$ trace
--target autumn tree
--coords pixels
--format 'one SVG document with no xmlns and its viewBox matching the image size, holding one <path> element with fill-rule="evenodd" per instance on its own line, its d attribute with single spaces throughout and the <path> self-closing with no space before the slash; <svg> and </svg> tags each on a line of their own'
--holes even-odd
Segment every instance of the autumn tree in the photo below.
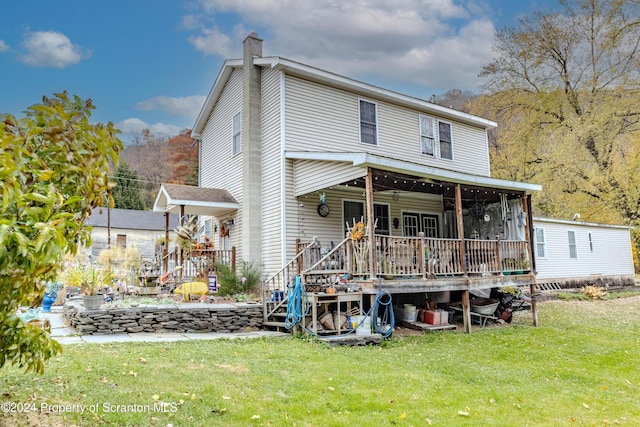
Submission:
<svg viewBox="0 0 640 427">
<path fill-rule="evenodd" d="M 198 140 L 191 138 L 191 129 L 185 129 L 178 135 L 169 139 L 165 148 L 168 158 L 168 163 L 170 166 L 167 182 L 177 184 L 198 185 L 198 163 L 199 149 Z"/>
<path fill-rule="evenodd" d="M 490 137 L 493 173 L 498 177 L 542 183 L 544 191 L 534 199 L 536 209 L 543 214 L 566 217 L 580 211 L 583 219 L 638 223 L 640 219 L 639 129 L 640 109 L 637 98 L 640 87 L 640 3 L 634 0 L 576 0 L 561 2 L 561 12 L 538 13 L 520 19 L 520 27 L 510 27 L 497 31 L 494 49 L 497 56 L 482 69 L 481 76 L 486 79 L 487 94 L 474 101 L 471 112 L 495 119 L 500 125 L 498 132 Z"/>
<path fill-rule="evenodd" d="M 75 254 L 79 246 L 89 246 L 90 235 L 84 226 L 94 207 L 102 205 L 104 194 L 109 192 L 108 172 L 110 163 L 116 163 L 122 145 L 112 124 L 90 124 L 89 120 L 93 106 L 91 100 L 84 101 L 77 97 L 69 98 L 66 92 L 56 94 L 51 98 L 44 98 L 42 103 L 29 107 L 24 118 L 19 119 L 7 114 L 0 123 L 0 180 L 2 187 L 0 200 L 0 368 L 9 363 L 40 373 L 44 371 L 44 362 L 61 351 L 61 346 L 41 328 L 23 321 L 17 314 L 19 307 L 37 306 L 42 299 L 45 282 L 57 280 L 65 253 Z"/>
<path fill-rule="evenodd" d="M 140 190 L 142 198 L 146 207 L 152 207 L 156 197 L 161 183 L 166 182 L 168 177 L 171 172 L 171 168 L 166 150 L 167 143 L 166 139 L 155 135 L 146 128 L 142 133 L 136 136 L 132 144 L 127 145 L 120 159 L 129 165 L 131 169 L 137 173 L 141 184 Z"/>
<path fill-rule="evenodd" d="M 139 210 L 143 210 L 145 207 L 140 191 L 140 183 L 137 172 L 130 169 L 128 164 L 121 162 L 117 168 L 113 180 L 115 185 L 112 191 L 115 208 Z"/>
</svg>

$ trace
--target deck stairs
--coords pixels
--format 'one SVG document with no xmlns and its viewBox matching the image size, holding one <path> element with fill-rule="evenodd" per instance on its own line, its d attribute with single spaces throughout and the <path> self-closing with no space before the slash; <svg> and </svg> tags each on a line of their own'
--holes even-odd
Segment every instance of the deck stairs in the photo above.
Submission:
<svg viewBox="0 0 640 427">
<path fill-rule="evenodd" d="M 315 239 L 305 247 L 279 271 L 262 283 L 262 293 L 264 301 L 264 310 L 263 327 L 278 330 L 285 330 L 286 316 L 288 300 L 288 289 L 295 284 L 295 277 L 299 276 L 302 284 L 308 289 L 322 289 L 343 275 L 349 273 L 347 251 L 349 238 L 347 238 L 324 254 L 317 239 Z"/>
</svg>

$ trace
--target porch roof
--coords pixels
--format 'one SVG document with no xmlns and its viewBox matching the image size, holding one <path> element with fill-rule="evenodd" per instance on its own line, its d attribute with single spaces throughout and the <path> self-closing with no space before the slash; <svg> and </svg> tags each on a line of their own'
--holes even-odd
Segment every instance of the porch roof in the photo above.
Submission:
<svg viewBox="0 0 640 427">
<path fill-rule="evenodd" d="M 185 185 L 169 184 L 163 183 L 160 188 L 153 207 L 153 212 L 160 212 L 180 214 L 181 206 L 184 206 L 184 214 L 205 215 L 219 217 L 229 213 L 238 209 L 239 205 L 233 196 L 225 189 L 208 188 Z"/>
<path fill-rule="evenodd" d="M 318 161 L 351 163 L 352 166 L 365 171 L 367 167 L 414 176 L 425 179 L 467 185 L 486 187 L 503 190 L 529 193 L 542 190 L 542 185 L 505 180 L 484 176 L 475 175 L 432 167 L 382 156 L 358 152 L 314 152 L 286 151 L 286 158 L 297 160 L 311 160 Z M 318 180 L 319 190 L 325 186 L 324 180 Z"/>
</svg>

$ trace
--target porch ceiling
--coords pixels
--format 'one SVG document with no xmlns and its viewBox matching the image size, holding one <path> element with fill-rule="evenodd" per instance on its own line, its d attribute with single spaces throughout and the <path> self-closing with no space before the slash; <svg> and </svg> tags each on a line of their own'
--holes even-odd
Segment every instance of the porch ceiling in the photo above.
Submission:
<svg viewBox="0 0 640 427">
<path fill-rule="evenodd" d="M 174 184 L 162 184 L 155 201 L 153 209 L 154 212 L 160 212 L 180 214 L 183 206 L 185 214 L 200 215 L 205 215 L 218 217 L 223 216 L 236 210 L 239 208 L 239 204 L 227 190 Z"/>
<path fill-rule="evenodd" d="M 500 195 L 505 194 L 510 198 L 518 197 L 542 189 L 541 185 L 503 180 L 490 177 L 467 174 L 462 172 L 451 171 L 385 157 L 362 153 L 310 152 L 286 152 L 287 158 L 298 160 L 312 160 L 322 162 L 326 164 L 341 162 L 350 163 L 355 169 L 364 170 L 368 167 L 372 169 L 373 177 L 373 192 L 416 192 L 441 195 L 446 200 L 455 198 L 455 188 L 457 184 L 461 184 L 463 203 L 471 204 L 481 200 L 491 203 L 500 201 Z M 343 180 L 339 184 L 365 188 L 365 179 L 362 177 Z M 326 174 L 326 167 L 317 169 Z M 327 181 L 317 180 L 323 183 Z"/>
</svg>

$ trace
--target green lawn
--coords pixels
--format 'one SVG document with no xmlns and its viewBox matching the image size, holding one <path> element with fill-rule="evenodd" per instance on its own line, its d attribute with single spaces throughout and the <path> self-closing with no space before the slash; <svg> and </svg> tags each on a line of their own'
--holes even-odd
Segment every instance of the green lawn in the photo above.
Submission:
<svg viewBox="0 0 640 427">
<path fill-rule="evenodd" d="M 310 338 L 253 340 L 65 346 L 65 352 L 47 365 L 46 374 L 38 376 L 7 368 L 0 371 L 1 401 L 29 407 L 26 414 L 0 414 L 0 425 L 65 426 L 69 425 L 162 426 L 268 425 L 273 426 L 365 426 L 394 425 L 485 426 L 640 425 L 640 296 L 600 301 L 552 301 L 539 304 L 540 328 L 531 327 L 529 313 L 519 314 L 511 325 L 480 329 L 469 335 L 461 332 L 441 332 L 394 338 L 379 346 L 331 348 Z M 84 405 L 85 413 L 71 412 L 61 415 L 43 412 L 49 405 Z"/>
</svg>

